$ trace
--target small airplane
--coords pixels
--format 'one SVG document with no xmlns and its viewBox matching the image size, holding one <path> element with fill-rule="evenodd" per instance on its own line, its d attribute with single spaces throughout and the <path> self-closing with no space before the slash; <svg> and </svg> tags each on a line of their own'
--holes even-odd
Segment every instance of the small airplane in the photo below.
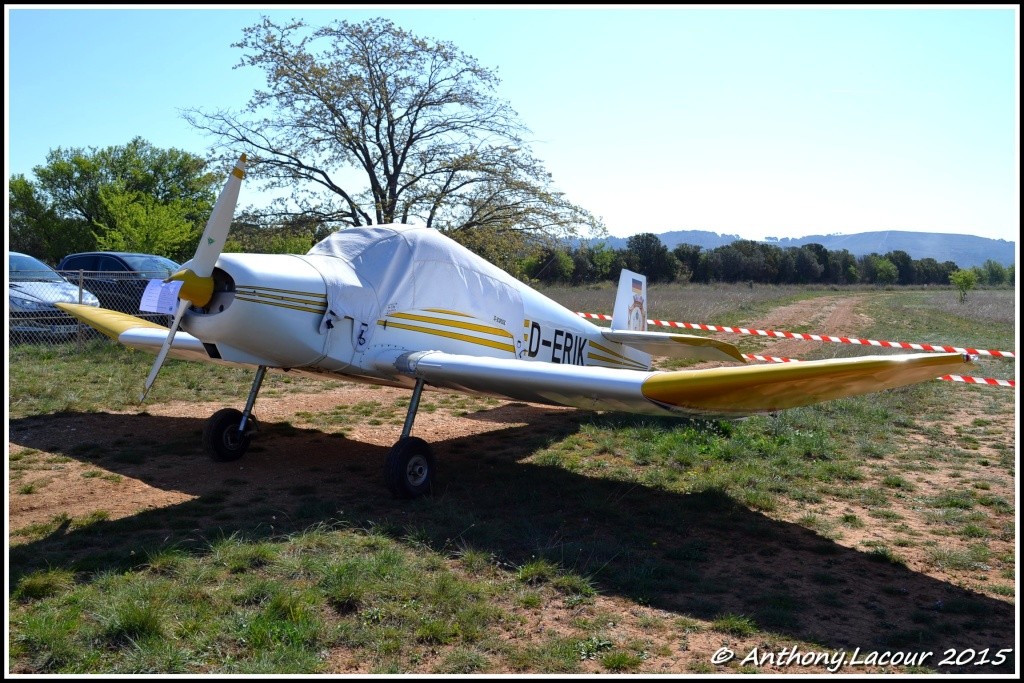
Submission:
<svg viewBox="0 0 1024 683">
<path fill-rule="evenodd" d="M 247 161 L 242 154 L 220 194 L 193 258 L 167 280 L 150 282 L 155 298 L 167 287 L 174 316 L 170 328 L 120 312 L 73 304 L 57 304 L 64 310 L 124 345 L 157 353 L 142 396 L 144 401 L 166 357 L 256 367 L 255 378 L 243 409 L 223 408 L 209 418 L 203 432 L 203 446 L 215 461 L 233 461 L 244 455 L 256 430 L 253 408 L 267 370 L 273 369 L 411 389 L 411 397 L 401 435 L 385 459 L 385 482 L 395 497 L 412 498 L 431 491 L 436 463 L 429 444 L 411 434 L 423 389 L 428 386 L 527 402 L 654 415 L 732 419 L 913 384 L 970 368 L 972 358 L 956 353 L 930 353 L 833 359 L 765 366 L 751 366 L 733 345 L 703 336 L 647 331 L 646 277 L 626 270 L 621 273 L 610 329 L 593 325 L 432 228 L 394 224 L 351 227 L 337 231 L 302 255 L 220 253 L 227 239 Z M 734 365 L 704 369 L 652 371 L 652 355 L 726 361 Z"/>
</svg>

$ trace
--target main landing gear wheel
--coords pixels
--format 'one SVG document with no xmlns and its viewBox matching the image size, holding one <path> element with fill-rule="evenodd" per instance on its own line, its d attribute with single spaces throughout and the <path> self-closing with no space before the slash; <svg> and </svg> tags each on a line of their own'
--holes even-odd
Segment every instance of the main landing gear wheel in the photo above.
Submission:
<svg viewBox="0 0 1024 683">
<path fill-rule="evenodd" d="M 239 431 L 243 412 L 233 408 L 226 408 L 218 411 L 209 418 L 203 430 L 203 445 L 209 456 L 214 460 L 220 462 L 227 462 L 236 460 L 243 456 L 249 447 L 252 436 L 256 429 L 255 417 L 250 415 L 244 432 Z"/>
<path fill-rule="evenodd" d="M 385 465 L 385 480 L 390 491 L 398 498 L 415 498 L 431 492 L 435 467 L 433 454 L 428 444 L 420 438 L 408 436 L 400 439 L 389 452 Z"/>
</svg>

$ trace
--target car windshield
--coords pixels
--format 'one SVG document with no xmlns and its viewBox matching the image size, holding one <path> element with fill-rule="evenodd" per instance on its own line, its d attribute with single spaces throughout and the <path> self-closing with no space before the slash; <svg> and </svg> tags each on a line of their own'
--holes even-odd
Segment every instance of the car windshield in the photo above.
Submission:
<svg viewBox="0 0 1024 683">
<path fill-rule="evenodd" d="M 179 269 L 179 264 L 167 258 L 155 255 L 133 254 L 131 255 L 123 255 L 123 259 L 127 263 L 131 270 L 147 274 L 151 274 L 165 276 L 171 275 Z"/>
<path fill-rule="evenodd" d="M 52 268 L 36 258 L 23 254 L 9 253 L 9 276 L 11 281 L 47 281 L 60 282 L 65 280 Z"/>
</svg>

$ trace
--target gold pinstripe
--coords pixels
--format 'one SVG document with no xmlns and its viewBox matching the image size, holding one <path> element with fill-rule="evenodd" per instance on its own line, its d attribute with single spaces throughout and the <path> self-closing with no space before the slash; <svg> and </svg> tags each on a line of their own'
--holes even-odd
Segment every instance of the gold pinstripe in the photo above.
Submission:
<svg viewBox="0 0 1024 683">
<path fill-rule="evenodd" d="M 646 365 L 617 352 L 591 340 L 590 345 L 602 352 L 618 359 L 616 362 L 626 365 L 630 365 L 645 369 L 646 369 Z"/>
<path fill-rule="evenodd" d="M 323 314 L 327 311 L 326 294 L 311 293 L 303 291 L 250 285 L 237 285 L 236 290 L 236 298 L 243 301 L 290 309 L 310 313 Z"/>
<path fill-rule="evenodd" d="M 315 299 L 321 299 L 326 301 L 327 297 L 326 294 L 319 294 L 307 292 L 299 290 L 291 290 L 254 285 L 237 285 L 235 290 L 250 290 L 255 293 L 258 292 L 270 292 L 288 294 Z"/>
<path fill-rule="evenodd" d="M 591 345 L 595 347 L 601 351 L 605 353 L 631 362 L 636 362 L 626 356 L 615 351 L 601 344 L 591 340 Z"/>
<path fill-rule="evenodd" d="M 326 302 L 287 296 L 267 294 L 263 292 L 255 291 L 236 291 L 236 296 L 241 296 L 258 297 L 262 300 L 287 302 L 288 303 L 303 304 L 315 306 L 322 306 L 326 309 Z"/>
<path fill-rule="evenodd" d="M 396 318 L 451 327 L 504 337 L 511 339 L 512 335 L 502 328 L 432 317 L 416 315 L 408 313 L 392 313 L 387 316 L 389 318 Z"/>
<path fill-rule="evenodd" d="M 378 320 L 377 325 L 384 327 L 394 327 L 411 331 L 458 340 L 509 352 L 513 354 L 515 350 L 512 345 L 460 333 L 423 327 L 390 321 Z"/>
<path fill-rule="evenodd" d="M 646 367 L 634 364 L 627 364 L 622 361 L 617 359 L 604 357 L 588 351 L 587 357 L 588 359 L 601 362 L 628 369 L 647 369 Z"/>
<path fill-rule="evenodd" d="M 312 313 L 323 314 L 327 311 L 326 304 L 318 308 L 313 308 L 302 306 L 275 302 L 264 299 L 247 297 L 236 293 L 236 299 L 243 301 L 265 305 Z"/>
</svg>

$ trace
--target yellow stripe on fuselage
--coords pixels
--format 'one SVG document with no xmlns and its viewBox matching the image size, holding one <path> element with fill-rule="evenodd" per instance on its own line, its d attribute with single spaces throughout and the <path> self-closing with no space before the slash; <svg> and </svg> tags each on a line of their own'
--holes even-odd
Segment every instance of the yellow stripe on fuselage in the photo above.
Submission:
<svg viewBox="0 0 1024 683">
<path fill-rule="evenodd" d="M 647 365 L 617 352 L 603 345 L 591 340 L 590 345 L 601 352 L 619 359 L 614 361 L 601 358 L 606 362 L 614 362 L 626 366 L 644 370 L 648 369 Z"/>
<path fill-rule="evenodd" d="M 237 300 L 266 305 L 322 315 L 326 312 L 326 305 L 320 308 L 313 308 L 297 305 L 293 305 L 260 299 L 236 295 Z"/>
<path fill-rule="evenodd" d="M 621 368 L 638 370 L 647 369 L 636 365 L 628 365 L 622 361 L 617 359 L 605 357 L 592 352 L 588 352 L 587 357 L 589 360 L 609 365 L 614 368 Z"/>
<path fill-rule="evenodd" d="M 239 300 L 323 315 L 327 311 L 326 295 L 300 291 L 256 286 L 237 286 L 235 294 Z"/>
<path fill-rule="evenodd" d="M 502 328 L 466 322 L 405 313 L 390 313 L 387 317 L 414 321 L 467 330 L 512 339 L 512 335 Z M 458 314 L 453 313 L 453 315 L 462 315 Z"/>
<path fill-rule="evenodd" d="M 377 324 L 382 327 L 394 327 L 400 329 L 453 339 L 513 353 L 515 352 L 514 346 L 509 344 L 451 331 L 405 324 L 388 320 L 378 320 Z"/>
</svg>

